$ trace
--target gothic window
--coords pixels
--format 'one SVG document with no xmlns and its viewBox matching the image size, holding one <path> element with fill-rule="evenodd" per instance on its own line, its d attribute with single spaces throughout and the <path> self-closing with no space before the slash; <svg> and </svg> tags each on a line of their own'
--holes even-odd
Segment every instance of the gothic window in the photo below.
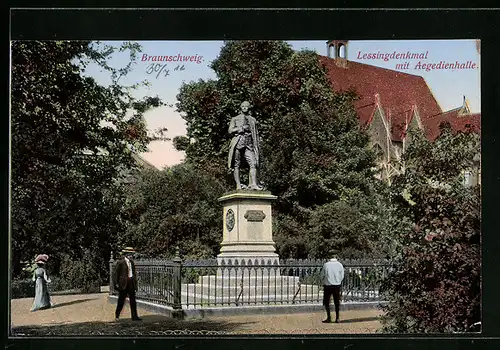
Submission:
<svg viewBox="0 0 500 350">
<path fill-rule="evenodd" d="M 339 44 L 338 49 L 338 55 L 336 55 L 340 58 L 346 58 L 346 52 L 345 52 L 346 50 L 345 45 Z"/>
<path fill-rule="evenodd" d="M 330 45 L 328 48 L 328 57 L 332 58 L 335 57 L 335 47 L 334 45 Z"/>
</svg>

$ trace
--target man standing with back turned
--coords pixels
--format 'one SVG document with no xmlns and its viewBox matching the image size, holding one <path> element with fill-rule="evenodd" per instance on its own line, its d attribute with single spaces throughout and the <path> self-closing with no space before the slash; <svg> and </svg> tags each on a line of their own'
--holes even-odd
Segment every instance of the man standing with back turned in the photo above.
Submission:
<svg viewBox="0 0 500 350">
<path fill-rule="evenodd" d="M 332 258 L 323 265 L 322 274 L 323 279 L 324 291 L 323 304 L 326 310 L 327 316 L 326 320 L 322 321 L 324 323 L 331 323 L 330 298 L 333 294 L 336 316 L 335 323 L 340 323 L 339 314 L 340 302 L 341 288 L 341 284 L 344 277 L 344 268 L 342 264 L 337 260 L 335 253 L 331 253 Z"/>
</svg>

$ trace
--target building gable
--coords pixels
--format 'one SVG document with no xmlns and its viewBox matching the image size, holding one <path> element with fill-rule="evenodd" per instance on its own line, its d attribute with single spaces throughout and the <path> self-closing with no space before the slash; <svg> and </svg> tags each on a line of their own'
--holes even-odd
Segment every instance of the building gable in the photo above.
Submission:
<svg viewBox="0 0 500 350">
<path fill-rule="evenodd" d="M 386 121 L 384 115 L 382 108 L 377 103 L 377 105 L 373 112 L 373 116 L 371 119 L 371 123 L 368 125 L 367 132 L 369 134 L 370 138 L 372 144 L 378 144 L 383 152 L 385 162 L 388 158 L 388 155 L 390 151 L 390 145 L 388 141 L 390 142 L 388 131 L 388 126 Z"/>
<path fill-rule="evenodd" d="M 325 66 L 331 84 L 334 91 L 345 91 L 354 90 L 360 98 L 354 103 L 361 125 L 367 125 L 370 121 L 373 109 L 376 103 L 374 96 L 379 94 L 386 116 L 390 113 L 392 140 L 401 141 L 404 136 L 405 125 L 407 117 L 412 111 L 414 106 L 418 106 L 421 119 L 443 113 L 431 91 L 422 77 L 347 60 L 346 67 L 337 66 L 335 59 L 320 56 L 320 62 Z"/>
</svg>

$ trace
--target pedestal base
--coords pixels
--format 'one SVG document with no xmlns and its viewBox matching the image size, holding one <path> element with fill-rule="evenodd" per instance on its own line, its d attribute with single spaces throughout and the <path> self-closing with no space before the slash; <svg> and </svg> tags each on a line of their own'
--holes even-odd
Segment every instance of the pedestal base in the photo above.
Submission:
<svg viewBox="0 0 500 350">
<path fill-rule="evenodd" d="M 226 194 L 218 200 L 223 203 L 223 238 L 220 253 L 217 257 L 219 268 L 216 276 L 230 276 L 239 277 L 256 275 L 257 269 L 253 266 L 264 265 L 278 265 L 279 261 L 272 235 L 272 219 L 271 202 L 278 198 L 267 191 L 245 190 L 237 190 Z M 275 274 L 279 277 L 279 268 Z"/>
<path fill-rule="evenodd" d="M 226 194 L 218 200 L 223 203 L 223 238 L 220 253 L 217 258 L 219 264 L 231 265 L 237 263 L 238 265 L 278 263 L 278 256 L 275 252 L 275 244 L 272 237 L 272 219 L 271 202 L 277 198 L 267 191 L 245 190 L 237 190 Z"/>
</svg>

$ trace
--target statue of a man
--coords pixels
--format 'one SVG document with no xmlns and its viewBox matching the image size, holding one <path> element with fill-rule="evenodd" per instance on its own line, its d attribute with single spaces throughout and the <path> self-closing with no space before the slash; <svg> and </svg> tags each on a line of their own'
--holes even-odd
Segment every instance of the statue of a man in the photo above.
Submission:
<svg viewBox="0 0 500 350">
<path fill-rule="evenodd" d="M 259 143 L 258 134 L 256 126 L 256 119 L 250 115 L 250 102 L 244 101 L 241 105 L 241 113 L 231 119 L 228 130 L 230 134 L 234 135 L 230 145 L 228 160 L 228 167 L 234 171 L 234 177 L 237 189 L 245 189 L 262 190 L 257 181 L 257 170 L 259 166 Z M 242 158 L 244 158 L 249 167 L 249 182 L 248 186 L 242 185 L 240 181 L 240 169 Z"/>
</svg>

